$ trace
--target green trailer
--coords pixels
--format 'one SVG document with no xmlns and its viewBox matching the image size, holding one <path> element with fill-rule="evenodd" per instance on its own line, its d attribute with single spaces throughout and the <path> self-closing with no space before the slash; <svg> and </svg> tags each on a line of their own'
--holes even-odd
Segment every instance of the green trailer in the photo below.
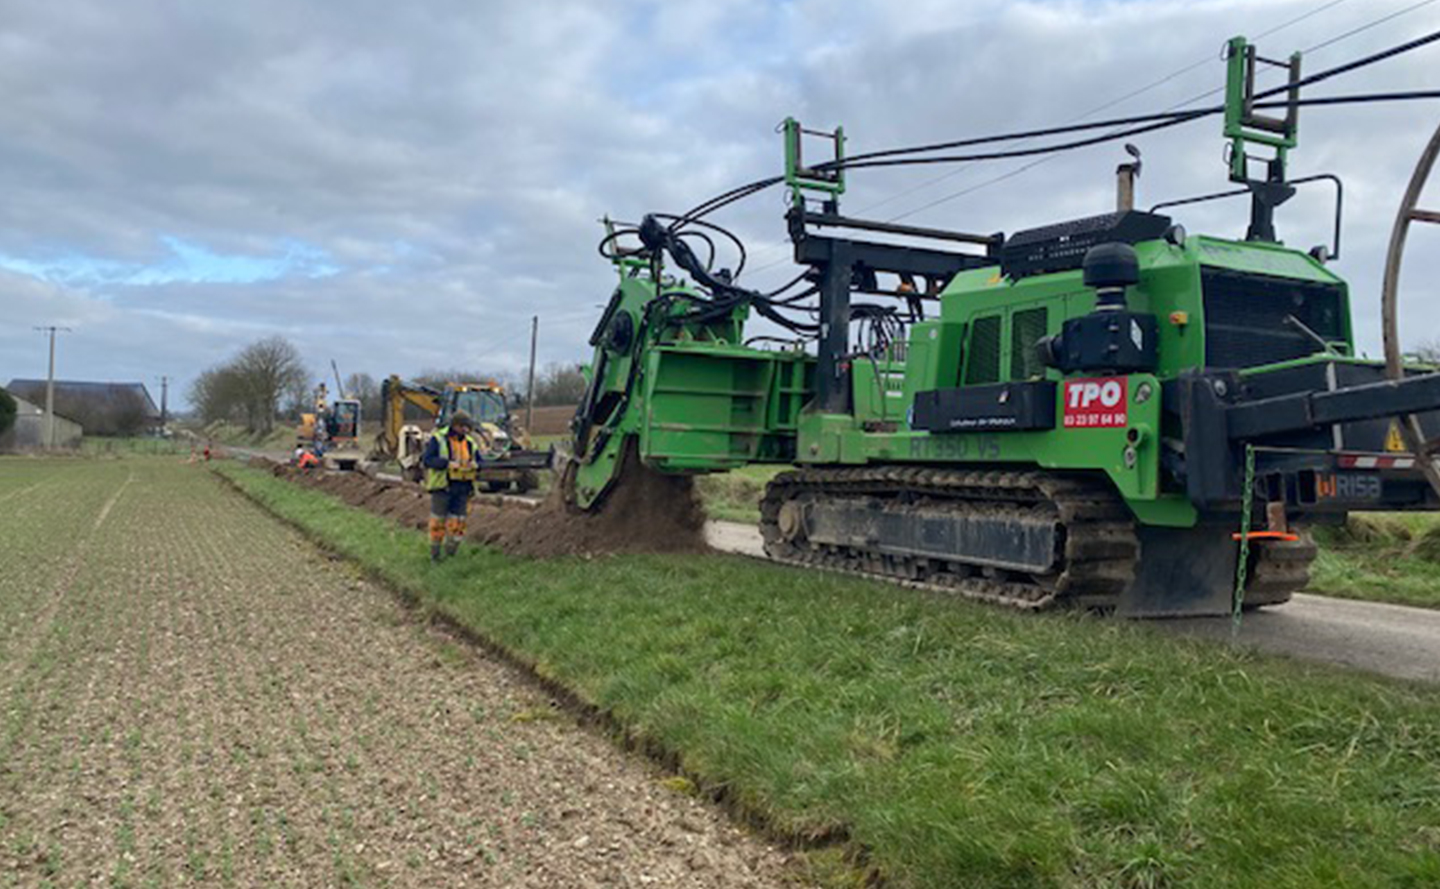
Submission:
<svg viewBox="0 0 1440 889">
<path fill-rule="evenodd" d="M 595 352 L 562 483 L 576 509 L 601 510 L 632 448 L 642 464 L 664 473 L 720 472 L 759 462 L 791 466 L 769 485 L 760 506 L 766 552 L 777 561 L 881 577 L 1029 609 L 1071 605 L 1142 616 L 1217 614 L 1284 602 L 1306 583 L 1316 549 L 1303 528 L 1357 510 L 1440 510 L 1429 454 L 1408 449 L 1398 431 L 1405 416 L 1430 440 L 1440 439 L 1440 375 L 1415 367 L 1400 381 L 1355 354 L 1349 288 L 1325 263 L 1338 253 L 1338 179 L 1285 180 L 1296 128 L 1294 95 L 1283 119 L 1254 111 L 1254 47 L 1232 40 L 1225 134 L 1231 145 L 1231 177 L 1250 198 L 1252 220 L 1243 241 L 1188 234 L 1170 215 L 1130 207 L 1139 159 L 1119 167 L 1116 211 L 1003 236 L 925 229 L 846 217 L 838 210 L 845 174 L 843 131 L 814 134 L 792 120 L 785 123 L 789 231 L 801 274 L 790 291 L 757 294 L 707 260 L 721 229 L 700 230 L 690 218 L 653 215 L 631 228 L 611 228 L 602 245 L 620 280 L 590 340 Z M 1331 181 L 1337 186 L 1337 243 L 1305 252 L 1282 245 L 1275 237 L 1274 211 L 1301 183 Z M 829 146 L 826 163 L 805 165 L 800 146 L 819 137 Z M 746 337 L 759 316 L 780 334 Z M 1259 177 L 1251 170 L 1256 150 L 1268 151 Z M 1288 61 L 1292 82 L 1299 78 L 1299 58 Z"/>
</svg>

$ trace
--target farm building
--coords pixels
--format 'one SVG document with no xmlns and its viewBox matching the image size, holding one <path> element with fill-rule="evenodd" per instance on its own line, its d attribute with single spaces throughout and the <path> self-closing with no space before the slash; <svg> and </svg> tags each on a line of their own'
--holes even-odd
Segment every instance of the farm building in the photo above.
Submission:
<svg viewBox="0 0 1440 889">
<path fill-rule="evenodd" d="M 14 426 L 0 437 L 0 452 L 31 450 L 43 447 L 45 443 L 46 425 L 45 413 L 42 407 L 12 393 L 18 410 Z M 55 446 L 65 448 L 77 448 L 83 435 L 82 425 L 57 413 L 55 419 Z"/>
<path fill-rule="evenodd" d="M 160 425 L 160 412 L 143 383 L 133 382 L 100 382 L 55 380 L 54 385 L 54 405 L 56 413 L 70 418 L 82 425 L 89 435 L 134 435 Z M 5 387 L 15 396 L 42 406 L 45 402 L 46 380 L 14 379 Z"/>
</svg>

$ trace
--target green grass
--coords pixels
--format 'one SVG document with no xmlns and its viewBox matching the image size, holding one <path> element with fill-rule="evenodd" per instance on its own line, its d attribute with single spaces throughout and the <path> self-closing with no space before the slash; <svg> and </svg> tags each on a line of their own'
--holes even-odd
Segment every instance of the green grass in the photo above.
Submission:
<svg viewBox="0 0 1440 889">
<path fill-rule="evenodd" d="M 1343 527 L 1319 527 L 1315 534 L 1322 549 L 1313 570 L 1310 591 L 1329 595 L 1434 608 L 1440 608 L 1440 517 L 1432 514 L 1353 514 Z"/>
<path fill-rule="evenodd" d="M 93 456 L 163 456 L 186 455 L 190 453 L 192 442 L 185 438 L 129 437 L 93 437 L 83 437 L 79 451 L 82 455 Z"/>
<path fill-rule="evenodd" d="M 260 450 L 291 450 L 295 447 L 296 437 L 296 423 L 277 419 L 276 425 L 269 434 L 258 434 L 249 432 L 245 428 L 224 422 L 217 422 L 205 427 L 193 430 L 200 443 L 211 442 L 224 445 L 253 448 Z"/>
<path fill-rule="evenodd" d="M 1146 626 L 1068 616 L 1032 616 L 728 556 L 638 557 L 526 562 L 479 549 L 438 567 L 427 565 L 420 535 L 242 466 L 226 465 L 220 470 L 273 510 L 519 657 L 615 718 L 635 739 L 675 755 L 687 776 L 789 835 L 847 837 L 846 845 L 809 854 L 813 872 L 838 886 L 855 876 L 845 862 L 861 857 L 898 887 L 1218 887 L 1429 886 L 1440 882 L 1440 691 L 1266 657 L 1162 634 Z"/>
<path fill-rule="evenodd" d="M 757 464 L 744 467 L 730 472 L 698 476 L 695 482 L 707 515 L 714 519 L 755 524 L 759 521 L 759 502 L 769 481 L 780 472 L 792 467 Z"/>
</svg>

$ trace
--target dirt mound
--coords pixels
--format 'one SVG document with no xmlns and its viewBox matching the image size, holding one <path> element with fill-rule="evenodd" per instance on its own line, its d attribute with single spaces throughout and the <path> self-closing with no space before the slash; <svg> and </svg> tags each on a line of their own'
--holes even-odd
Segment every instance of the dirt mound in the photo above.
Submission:
<svg viewBox="0 0 1440 889">
<path fill-rule="evenodd" d="M 566 555 L 592 555 L 608 553 L 694 553 L 708 551 L 703 532 L 705 517 L 690 477 L 659 474 L 641 465 L 631 452 L 626 454 L 621 478 L 608 494 L 599 512 L 577 512 L 565 504 L 558 484 L 544 503 L 527 515 L 515 515 L 513 510 L 481 506 L 472 510 L 471 537 L 499 547 L 513 555 L 542 558 Z"/>
<path fill-rule="evenodd" d="M 645 468 L 630 451 L 625 458 L 621 479 L 608 495 L 601 510 L 592 514 L 574 511 L 565 505 L 558 484 L 539 507 L 499 497 L 478 496 L 471 501 L 468 539 L 498 547 L 509 554 L 535 558 L 616 553 L 693 553 L 707 551 L 703 530 L 705 517 L 690 478 L 664 475 Z M 429 515 L 429 495 L 412 483 L 377 480 L 363 474 L 303 471 L 291 465 L 265 463 L 264 467 L 276 477 L 329 493 L 348 504 L 391 519 L 404 526 L 424 529 Z"/>
<path fill-rule="evenodd" d="M 342 473 L 303 471 L 288 464 L 266 464 L 265 468 L 277 477 L 331 494 L 349 504 L 394 520 L 408 527 L 424 528 L 430 510 L 428 496 L 415 485 L 378 480 L 359 473 Z"/>
</svg>

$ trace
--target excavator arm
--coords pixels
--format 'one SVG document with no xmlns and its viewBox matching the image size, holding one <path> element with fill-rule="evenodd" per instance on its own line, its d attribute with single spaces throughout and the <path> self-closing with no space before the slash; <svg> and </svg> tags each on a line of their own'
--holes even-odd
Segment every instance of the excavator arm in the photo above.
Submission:
<svg viewBox="0 0 1440 889">
<path fill-rule="evenodd" d="M 402 429 L 404 425 L 404 409 L 406 404 L 412 404 L 434 417 L 440 412 L 443 393 L 427 386 L 403 382 L 398 375 L 391 375 L 381 383 L 381 428 L 376 439 L 374 451 L 375 457 L 397 459 L 400 453 Z"/>
</svg>

